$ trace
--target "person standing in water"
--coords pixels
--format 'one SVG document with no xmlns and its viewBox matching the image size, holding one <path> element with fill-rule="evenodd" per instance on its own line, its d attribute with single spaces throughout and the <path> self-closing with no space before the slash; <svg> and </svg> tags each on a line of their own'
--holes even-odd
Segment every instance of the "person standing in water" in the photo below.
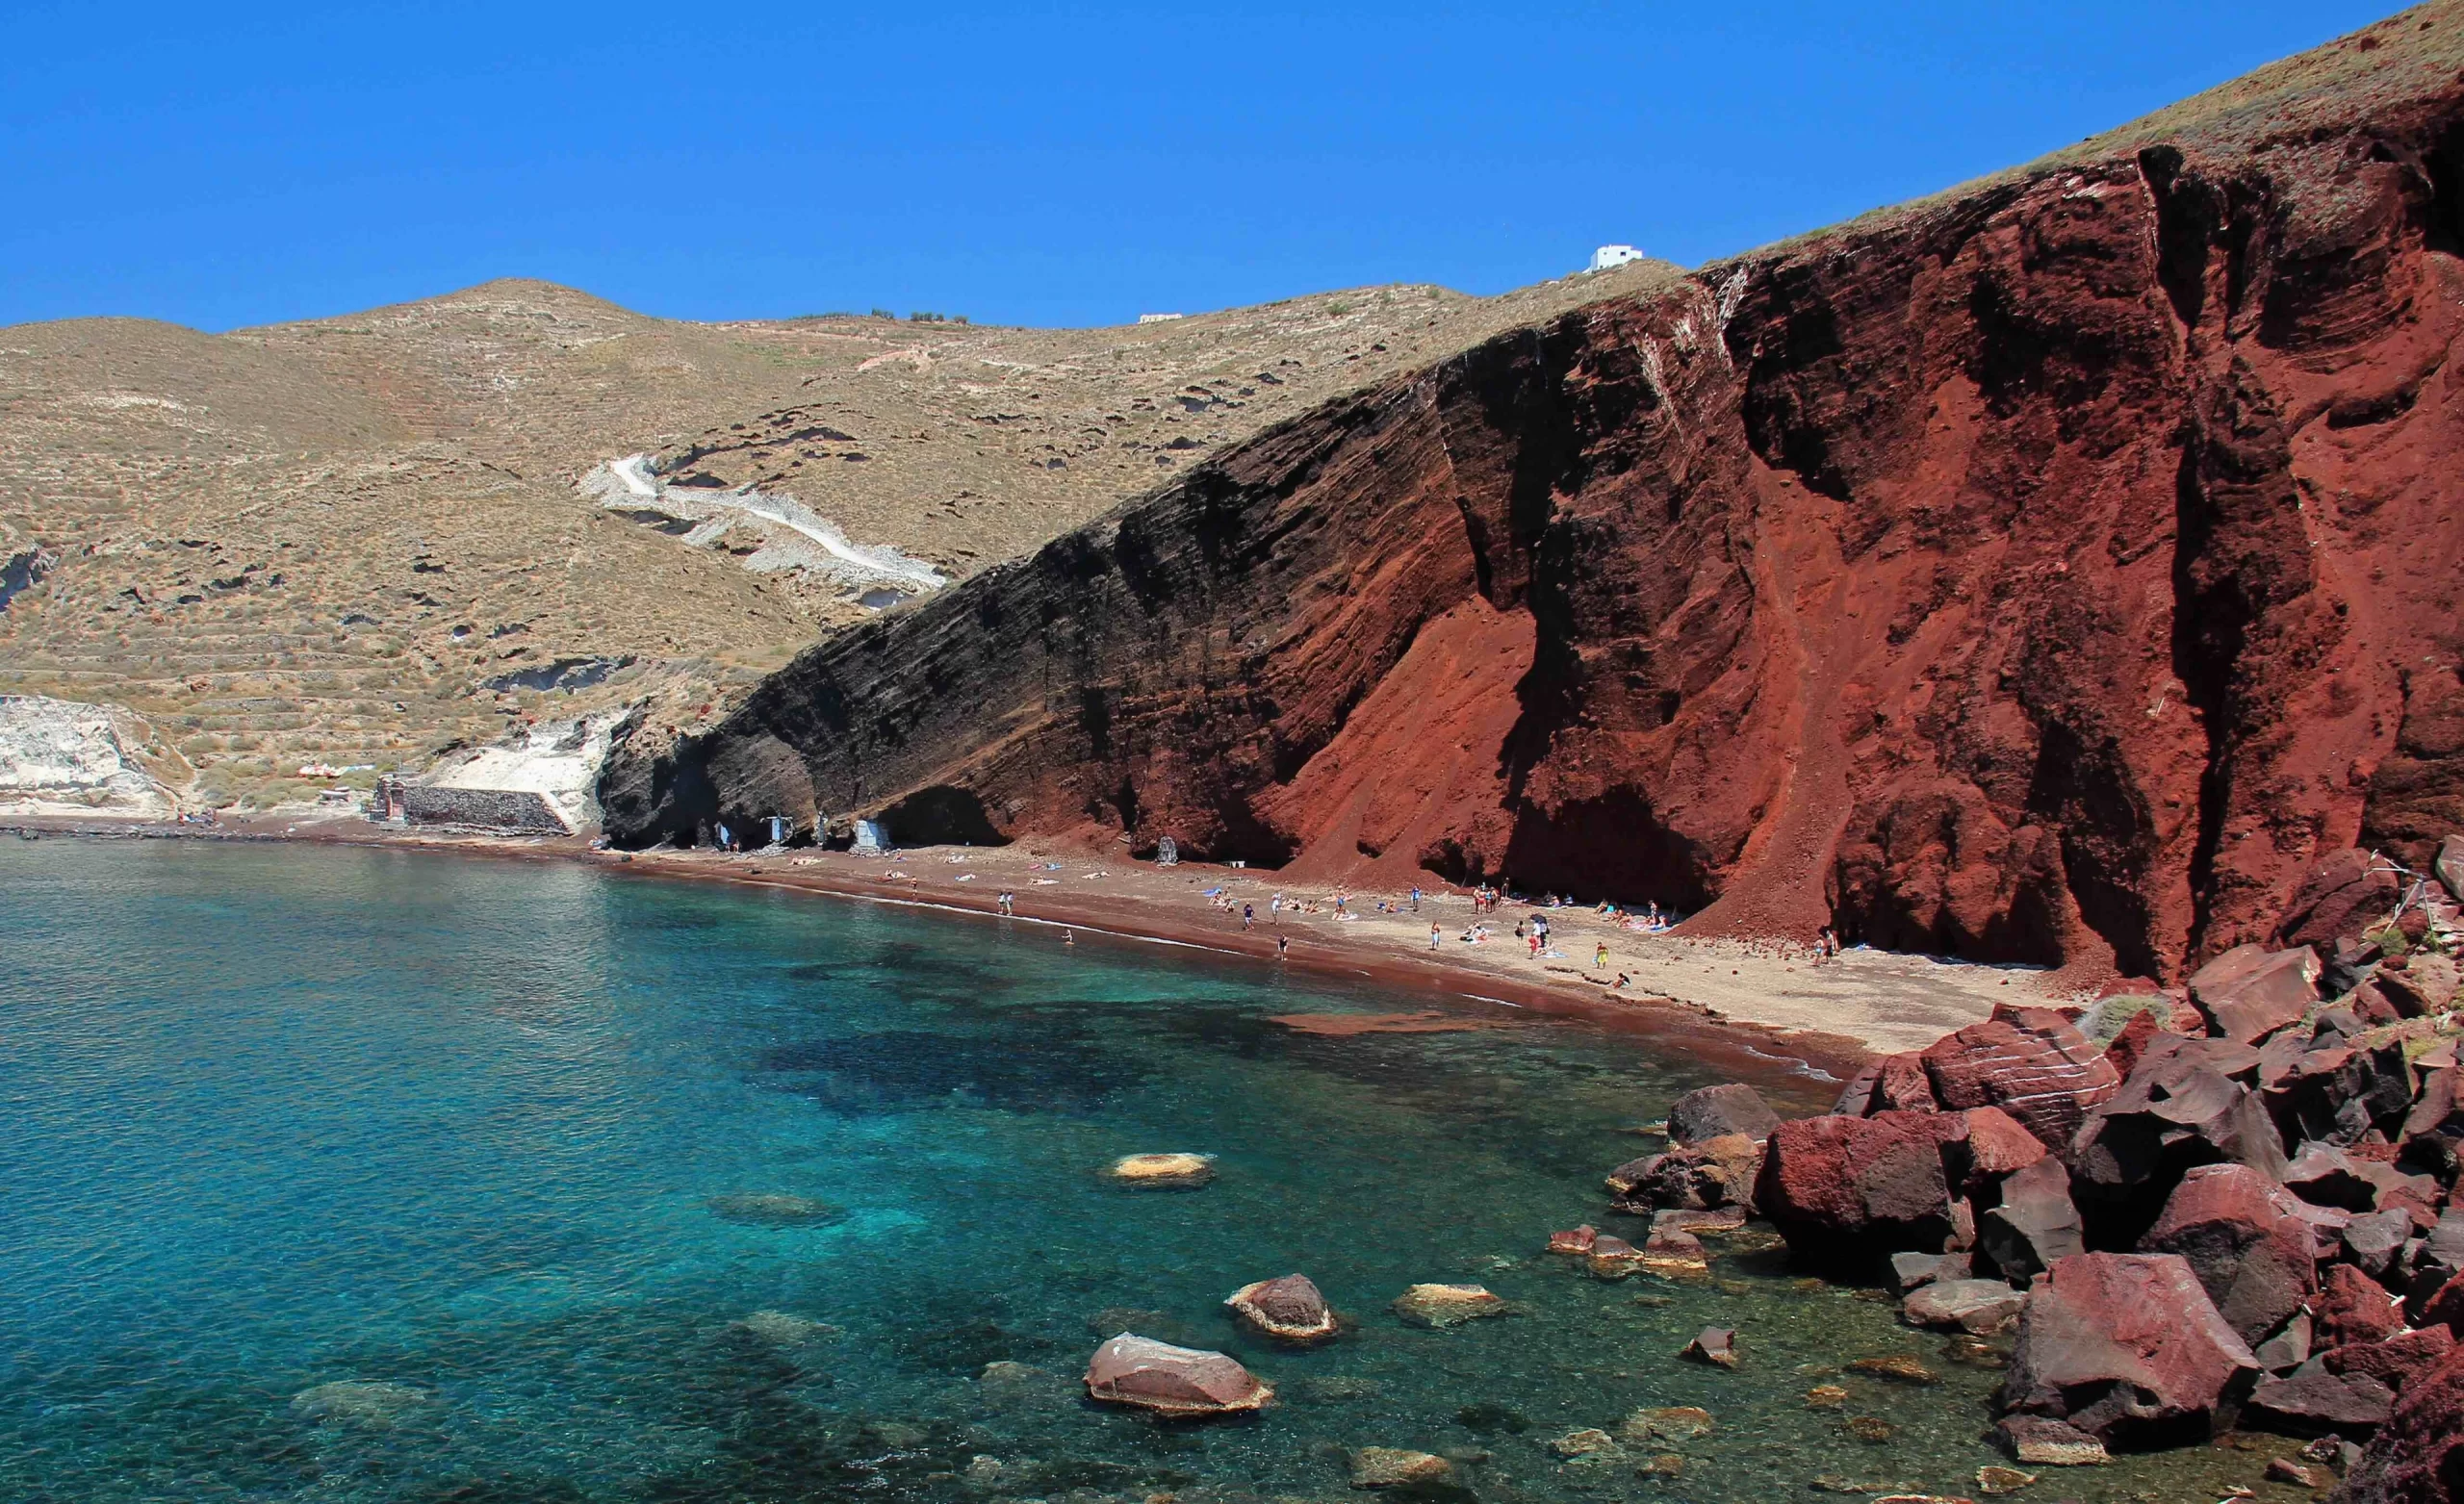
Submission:
<svg viewBox="0 0 2464 1504">
<path fill-rule="evenodd" d="M 1288 950 L 1289 940 L 1287 935 L 1277 933 L 1276 940 L 1278 960 L 1283 959 Z"/>
</svg>

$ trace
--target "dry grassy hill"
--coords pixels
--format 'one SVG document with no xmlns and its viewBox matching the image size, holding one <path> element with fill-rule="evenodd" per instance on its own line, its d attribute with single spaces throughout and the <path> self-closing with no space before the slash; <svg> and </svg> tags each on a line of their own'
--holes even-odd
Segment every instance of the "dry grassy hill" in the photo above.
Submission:
<svg viewBox="0 0 2464 1504">
<path fill-rule="evenodd" d="M 1423 286 L 1366 289 L 1152 324 L 1088 330 L 1032 330 L 840 317 L 697 325 L 643 317 L 565 288 L 516 280 L 342 318 L 212 335 L 138 319 L 96 319 L 0 328 L 0 691 L 121 704 L 141 712 L 198 771 L 197 793 L 216 803 L 274 803 L 329 785 L 295 776 L 301 763 L 418 767 L 449 744 L 493 738 L 509 721 L 650 701 L 663 725 L 693 724 L 822 632 L 866 614 L 834 581 L 744 567 L 755 547 L 741 537 L 686 537 L 585 497 L 578 482 L 608 459 L 647 451 L 671 480 L 715 489 L 748 485 L 802 504 L 860 542 L 893 547 L 959 577 L 1029 549 L 1219 448 L 1344 392 L 1578 303 L 1644 289 L 1675 268 L 1648 263 L 1481 299 Z"/>
</svg>

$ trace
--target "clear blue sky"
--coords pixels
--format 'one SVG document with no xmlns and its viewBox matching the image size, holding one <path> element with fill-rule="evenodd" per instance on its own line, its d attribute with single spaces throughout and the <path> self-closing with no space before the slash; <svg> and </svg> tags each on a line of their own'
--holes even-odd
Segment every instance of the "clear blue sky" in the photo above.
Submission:
<svg viewBox="0 0 2464 1504">
<path fill-rule="evenodd" d="M 1486 293 L 1571 270 L 1600 242 L 1629 242 L 1689 266 L 2019 162 L 2392 13 L 2385 0 L 2097 0 L 2031 4 L 1360 5 L 1323 10 L 1238 4 L 571 5 L 47 5 L 0 0 L 0 323 L 94 314 L 142 315 L 215 329 L 412 299 L 506 274 L 552 278 L 654 314 L 706 319 L 883 307 L 1036 324 L 1119 322 L 1143 310 L 1203 310 L 1370 282 L 1428 281 Z"/>
</svg>

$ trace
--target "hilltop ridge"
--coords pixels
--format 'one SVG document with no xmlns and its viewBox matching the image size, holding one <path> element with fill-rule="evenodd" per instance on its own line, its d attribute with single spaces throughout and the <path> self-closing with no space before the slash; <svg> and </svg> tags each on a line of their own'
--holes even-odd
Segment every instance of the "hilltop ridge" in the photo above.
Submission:
<svg viewBox="0 0 2464 1504">
<path fill-rule="evenodd" d="M 647 509 L 605 506 L 580 488 L 594 468 L 638 453 L 711 494 L 757 485 L 868 546 L 899 550 L 958 578 L 1029 548 L 1333 392 L 1362 385 L 1572 302 L 1675 273 L 1655 263 L 1480 299 L 1430 288 L 1360 289 L 1142 326 L 1046 331 L 843 317 L 696 324 L 654 319 L 558 285 L 515 278 L 352 314 L 209 335 L 146 319 L 84 319 L 0 329 L 0 691 L 122 705 L 147 715 L 196 769 L 198 799 L 270 804 L 332 785 L 298 767 L 420 768 L 446 748 L 489 739 L 524 716 L 572 716 L 647 702 L 659 725 L 697 725 L 817 637 L 870 614 L 841 579 L 778 562 L 758 518 L 693 530 Z"/>
</svg>

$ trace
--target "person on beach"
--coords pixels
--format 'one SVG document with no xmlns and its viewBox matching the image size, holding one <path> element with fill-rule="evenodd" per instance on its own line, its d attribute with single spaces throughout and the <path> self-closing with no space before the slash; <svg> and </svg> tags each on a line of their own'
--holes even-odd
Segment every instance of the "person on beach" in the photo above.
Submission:
<svg viewBox="0 0 2464 1504">
<path fill-rule="evenodd" d="M 1242 913 L 1243 927 L 1245 932 L 1253 929 L 1254 921 L 1254 905 L 1248 903 L 1244 903 L 1242 906 Z"/>
<path fill-rule="evenodd" d="M 1420 911 L 1420 906 L 1422 896 L 1422 890 L 1415 884 L 1410 890 L 1410 900 L 1411 911 L 1416 914 Z"/>
<path fill-rule="evenodd" d="M 1279 927 L 1280 915 L 1284 906 L 1283 895 L 1278 891 L 1271 896 L 1270 907 L 1270 921 Z"/>
<path fill-rule="evenodd" d="M 1594 965 L 1596 969 L 1606 969 L 1609 961 L 1609 952 L 1604 940 L 1596 942 Z"/>
<path fill-rule="evenodd" d="M 1276 937 L 1277 956 L 1279 960 L 1283 959 L 1288 950 L 1289 936 L 1279 933 Z"/>
<path fill-rule="evenodd" d="M 1441 950 L 1442 930 L 1440 925 L 1433 921 L 1430 927 L 1429 935 L 1429 950 L 1435 952 Z"/>
</svg>

